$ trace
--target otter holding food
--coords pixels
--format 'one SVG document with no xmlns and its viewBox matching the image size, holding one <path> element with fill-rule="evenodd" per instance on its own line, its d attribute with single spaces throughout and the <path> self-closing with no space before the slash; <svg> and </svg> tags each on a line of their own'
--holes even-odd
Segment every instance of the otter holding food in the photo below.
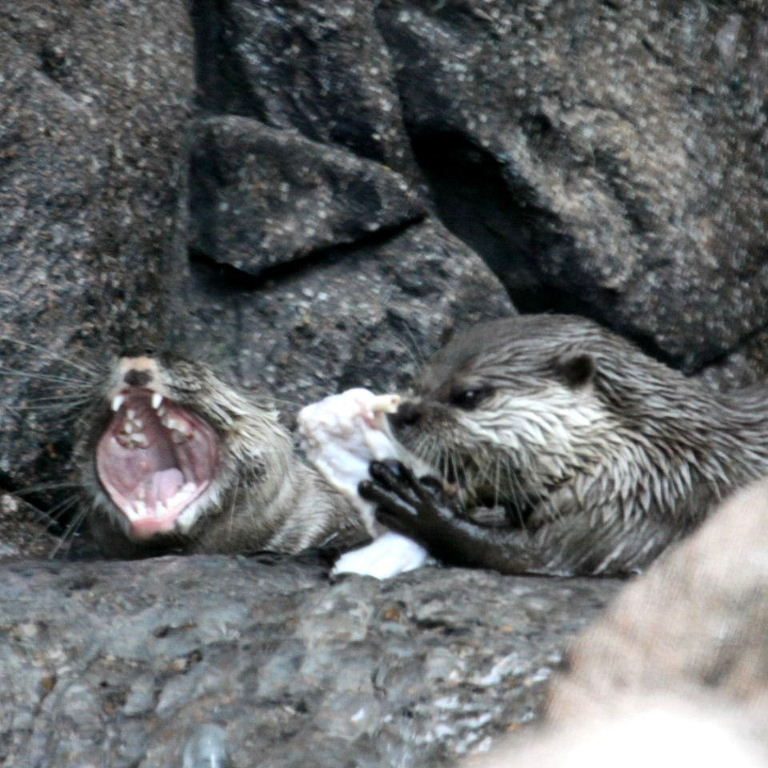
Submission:
<svg viewBox="0 0 768 768">
<path fill-rule="evenodd" d="M 120 358 L 94 396 L 94 406 L 81 421 L 76 456 L 87 504 L 90 529 L 106 555 L 129 556 L 172 550 L 203 552 L 239 552 L 264 549 L 292 553 L 323 543 L 327 538 L 358 543 L 368 537 L 358 511 L 294 454 L 291 439 L 268 400 L 247 396 L 224 382 L 204 365 L 165 355 L 159 356 L 140 354 Z"/>
<path fill-rule="evenodd" d="M 334 565 L 333 575 L 353 573 L 381 578 L 387 578 L 419 567 L 430 559 L 426 550 L 411 539 L 392 532 L 387 532 L 375 521 L 374 506 L 360 497 L 357 492 L 358 482 L 367 477 L 370 460 L 401 460 L 423 472 L 431 470 L 392 438 L 386 415 L 396 412 L 401 398 L 396 394 L 377 395 L 364 388 L 353 388 L 304 407 L 298 414 L 298 431 L 308 458 L 330 484 L 344 494 L 357 509 L 374 541 L 366 546 L 343 554 Z"/>
<path fill-rule="evenodd" d="M 768 472 L 768 395 L 752 390 L 726 394 L 714 392 L 643 354 L 631 343 L 583 318 L 553 315 L 527 315 L 481 324 L 455 339 L 433 357 L 415 383 L 413 395 L 390 419 L 395 436 L 410 450 L 462 489 L 458 499 L 445 493 L 438 482 L 418 478 L 408 468 L 372 463 L 372 480 L 360 484 L 360 495 L 378 505 L 378 519 L 387 527 L 417 540 L 442 562 L 495 569 L 507 573 L 584 574 L 622 574 L 643 568 L 671 543 L 686 535 L 731 491 Z M 507 524 L 490 528 L 470 518 L 479 507 L 504 507 Z"/>
</svg>

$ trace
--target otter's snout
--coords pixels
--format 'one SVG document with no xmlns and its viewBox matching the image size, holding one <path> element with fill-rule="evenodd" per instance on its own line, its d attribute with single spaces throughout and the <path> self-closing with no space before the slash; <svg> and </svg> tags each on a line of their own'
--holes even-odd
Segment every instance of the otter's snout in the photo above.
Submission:
<svg viewBox="0 0 768 768">
<path fill-rule="evenodd" d="M 423 414 L 423 410 L 420 404 L 407 401 L 401 403 L 395 413 L 387 415 L 393 428 L 411 427 L 416 425 L 421 421 Z"/>
</svg>

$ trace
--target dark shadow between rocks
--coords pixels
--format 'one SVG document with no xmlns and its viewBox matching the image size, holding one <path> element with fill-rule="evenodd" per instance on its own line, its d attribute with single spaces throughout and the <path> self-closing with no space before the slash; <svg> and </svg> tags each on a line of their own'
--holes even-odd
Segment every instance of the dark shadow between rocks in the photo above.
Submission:
<svg viewBox="0 0 768 768">
<path fill-rule="evenodd" d="M 577 314 L 595 320 L 634 340 L 644 352 L 674 367 L 680 367 L 680 361 L 663 351 L 649 335 L 642 335 L 613 321 L 594 308 L 613 305 L 620 297 L 608 290 L 585 284 L 579 295 L 554 285 L 540 267 L 540 255 L 562 253 L 556 260 L 578 259 L 574 243 L 568 238 L 558 234 L 552 216 L 535 204 L 529 191 L 521 187 L 516 190 L 509 177 L 514 173 L 489 152 L 458 132 L 418 129 L 411 132 L 413 153 L 429 186 L 436 213 L 443 225 L 480 255 L 505 286 L 515 306 L 523 313 L 556 312 Z M 548 130 L 545 122 L 535 128 L 544 135 Z"/>
<path fill-rule="evenodd" d="M 191 15 L 194 30 L 196 51 L 195 60 L 197 91 L 196 99 L 199 107 L 213 113 L 229 113 L 252 117 L 267 122 L 267 116 L 249 86 L 249 79 L 238 56 L 234 53 L 227 39 L 231 32 L 228 26 L 227 1 L 223 0 L 194 0 Z"/>
</svg>

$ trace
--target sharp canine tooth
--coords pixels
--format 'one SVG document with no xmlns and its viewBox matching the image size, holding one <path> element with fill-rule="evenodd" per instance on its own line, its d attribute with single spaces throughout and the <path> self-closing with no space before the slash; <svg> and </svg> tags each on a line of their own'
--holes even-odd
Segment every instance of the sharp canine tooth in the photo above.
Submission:
<svg viewBox="0 0 768 768">
<path fill-rule="evenodd" d="M 136 411 L 132 409 L 129 408 L 127 411 L 127 416 L 128 420 L 132 421 L 135 419 L 136 415 Z"/>
<path fill-rule="evenodd" d="M 163 401 L 163 396 L 158 392 L 154 392 L 152 395 L 151 402 L 152 408 L 156 410 L 159 409 Z"/>
<path fill-rule="evenodd" d="M 111 406 L 112 411 L 117 412 L 122 406 L 126 399 L 124 395 L 117 395 L 112 399 Z"/>
</svg>

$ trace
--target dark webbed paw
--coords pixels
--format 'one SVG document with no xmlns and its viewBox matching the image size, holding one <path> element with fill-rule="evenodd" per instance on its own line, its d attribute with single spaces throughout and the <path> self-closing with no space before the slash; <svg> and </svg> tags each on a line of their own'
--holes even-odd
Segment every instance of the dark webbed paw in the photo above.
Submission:
<svg viewBox="0 0 768 768">
<path fill-rule="evenodd" d="M 361 482 L 358 489 L 361 496 L 377 505 L 376 515 L 378 520 L 389 529 L 419 541 L 429 549 L 431 544 L 453 530 L 456 515 L 449 498 L 443 489 L 441 481 L 433 477 L 417 478 L 412 471 L 399 462 L 372 462 L 370 466 L 371 480 Z"/>
</svg>

